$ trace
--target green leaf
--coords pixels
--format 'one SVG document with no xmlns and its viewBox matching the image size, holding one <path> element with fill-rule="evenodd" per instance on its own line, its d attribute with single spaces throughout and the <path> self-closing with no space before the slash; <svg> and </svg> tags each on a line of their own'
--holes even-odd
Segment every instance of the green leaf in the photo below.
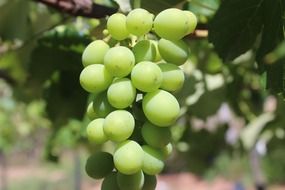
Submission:
<svg viewBox="0 0 285 190">
<path fill-rule="evenodd" d="M 45 95 L 45 99 L 47 102 L 47 107 L 46 105 L 48 115 L 51 120 L 59 126 L 63 125 L 71 118 L 82 119 L 85 113 L 87 100 L 87 93 L 83 91 L 79 83 L 79 78 L 80 70 L 76 71 L 61 71 L 60 73 L 59 80 L 51 84 L 50 88 L 47 89 Z"/>
<path fill-rule="evenodd" d="M 79 83 L 79 76 L 83 67 L 81 61 L 82 50 L 80 51 L 76 46 L 86 46 L 86 39 L 84 36 L 80 36 L 79 33 L 75 34 L 72 30 L 64 30 L 64 33 L 55 33 L 55 35 L 47 35 L 41 40 L 38 46 L 33 52 L 28 70 L 30 75 L 24 88 L 25 92 L 24 95 L 28 96 L 27 100 L 31 99 L 44 97 L 44 98 L 47 103 L 46 110 L 49 117 L 55 127 L 60 127 L 66 123 L 71 118 L 82 119 L 86 109 L 87 94 L 81 87 Z M 61 34 L 60 36 L 56 34 Z"/>
<path fill-rule="evenodd" d="M 257 35 L 260 33 L 262 26 L 262 4 L 264 0 L 249 0 L 245 1 L 235 0 L 228 0 L 226 1 L 222 1 L 221 5 L 213 19 L 210 23 L 209 28 L 209 41 L 213 43 L 217 52 L 222 59 L 227 61 L 232 60 L 247 51 L 252 47 L 256 40 Z"/>
<path fill-rule="evenodd" d="M 263 68 L 264 68 L 264 59 L 263 61 L 264 56 L 276 48 L 284 38 L 283 23 L 283 19 L 282 17 L 285 12 L 285 5 L 284 1 L 280 0 L 273 1 L 271 0 L 265 0 L 264 3 L 263 18 L 264 26 L 262 32 L 261 43 L 257 53 L 257 61 L 259 62 L 259 66 Z"/>
<path fill-rule="evenodd" d="M 284 68 L 284 60 L 280 59 L 282 60 L 279 60 L 275 63 L 270 65 L 266 65 L 266 84 L 266 88 L 271 92 L 276 94 L 282 92 L 284 88 L 284 80 L 283 82 L 285 72 Z"/>
<path fill-rule="evenodd" d="M 285 58 L 285 40 L 284 40 L 280 43 L 281 44 L 276 47 L 278 48 L 276 48 L 271 52 L 267 54 L 264 58 L 264 62 L 268 64 L 271 64 L 277 61 L 277 60 Z"/>
<path fill-rule="evenodd" d="M 218 0 L 193 0 L 189 2 L 188 9 L 193 12 L 196 16 L 201 16 L 212 17 L 218 8 L 220 3 L 220 1 Z"/>
<path fill-rule="evenodd" d="M 198 100 L 198 101 L 191 105 L 189 105 L 188 112 L 189 113 L 201 119 L 205 119 L 209 116 L 214 115 L 220 107 L 223 102 L 225 99 L 225 94 L 226 92 L 224 87 L 222 87 L 210 91 L 206 91 L 202 94 Z"/>
<path fill-rule="evenodd" d="M 10 0 L 3 4 L 0 8 L 0 38 L 1 36 L 4 40 L 7 39 L 15 39 L 13 38 L 26 39 L 28 35 L 29 37 L 29 32 L 31 29 L 31 27 L 29 23 L 29 12 L 30 8 L 29 1 L 23 0 Z"/>
</svg>

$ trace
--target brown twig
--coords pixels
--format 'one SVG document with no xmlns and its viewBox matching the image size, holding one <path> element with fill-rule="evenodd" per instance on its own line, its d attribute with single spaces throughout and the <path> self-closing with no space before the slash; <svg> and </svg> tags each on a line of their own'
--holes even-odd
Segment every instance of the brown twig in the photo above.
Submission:
<svg viewBox="0 0 285 190">
<path fill-rule="evenodd" d="M 69 14 L 73 16 L 81 16 L 91 18 L 102 18 L 117 12 L 117 9 L 115 8 L 108 7 L 94 3 L 90 0 L 35 0 L 33 1 L 39 2 L 58 10 L 61 12 L 64 12 Z"/>
<path fill-rule="evenodd" d="M 208 36 L 208 26 L 205 24 L 198 23 L 198 24 L 194 32 L 187 36 L 190 39 L 200 39 L 207 38 Z"/>
</svg>

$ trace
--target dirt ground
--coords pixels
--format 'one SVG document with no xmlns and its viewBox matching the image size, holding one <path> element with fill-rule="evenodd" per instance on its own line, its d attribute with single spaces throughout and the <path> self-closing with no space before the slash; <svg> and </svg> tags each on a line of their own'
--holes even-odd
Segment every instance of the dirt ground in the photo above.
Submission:
<svg viewBox="0 0 285 190">
<path fill-rule="evenodd" d="M 215 178 L 214 180 L 210 182 L 203 180 L 192 174 L 188 173 L 177 173 L 179 174 L 174 174 L 160 175 L 158 178 L 158 182 L 156 190 L 255 190 L 252 188 L 247 188 L 241 189 L 234 186 L 236 185 L 232 182 L 220 177 Z M 75 177 L 73 176 L 68 176 L 61 170 L 45 169 L 31 165 L 24 166 L 10 167 L 7 172 L 8 183 L 12 183 L 22 181 L 26 179 L 37 178 L 42 178 L 47 179 L 49 183 L 57 184 L 58 183 L 64 183 L 68 177 Z M 101 181 L 97 180 L 97 181 L 89 179 L 85 174 L 82 174 L 81 190 L 100 190 Z M 269 188 L 269 190 L 285 190 L 285 187 L 278 186 L 274 186 Z M 63 189 L 61 188 L 55 188 L 54 190 Z"/>
</svg>

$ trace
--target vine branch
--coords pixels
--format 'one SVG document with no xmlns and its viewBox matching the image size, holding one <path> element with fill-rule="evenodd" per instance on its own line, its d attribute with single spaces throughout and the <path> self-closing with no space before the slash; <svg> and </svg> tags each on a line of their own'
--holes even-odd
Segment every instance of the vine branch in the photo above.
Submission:
<svg viewBox="0 0 285 190">
<path fill-rule="evenodd" d="M 198 24 L 195 30 L 194 31 L 194 32 L 187 36 L 187 38 L 194 39 L 200 39 L 207 38 L 208 36 L 208 26 L 205 24 L 198 23 Z"/>
<path fill-rule="evenodd" d="M 34 1 L 42 3 L 57 10 L 61 12 L 64 12 L 73 16 L 81 16 L 91 18 L 101 18 L 114 13 L 117 12 L 117 9 L 97 4 L 92 2 L 92 0 L 34 0 Z"/>
</svg>

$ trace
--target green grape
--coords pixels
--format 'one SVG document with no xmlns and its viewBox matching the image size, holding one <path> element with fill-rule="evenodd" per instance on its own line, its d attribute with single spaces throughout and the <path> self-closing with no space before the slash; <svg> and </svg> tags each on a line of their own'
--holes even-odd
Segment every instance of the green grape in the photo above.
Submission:
<svg viewBox="0 0 285 190">
<path fill-rule="evenodd" d="M 84 66 L 85 67 L 92 64 L 103 64 L 104 57 L 106 53 L 109 49 L 110 48 L 108 44 L 102 40 L 95 40 L 88 45 L 83 52 L 82 57 L 82 62 Z"/>
<path fill-rule="evenodd" d="M 183 11 L 176 8 L 171 8 L 163 11 L 159 13 L 156 17 L 154 21 L 154 29 L 157 35 L 163 38 L 170 40 L 178 40 L 183 38 L 187 33 L 189 27 L 188 18 L 184 12 Z"/>
<path fill-rule="evenodd" d="M 158 43 L 158 47 L 161 57 L 167 62 L 175 64 L 179 66 L 180 65 L 184 64 L 187 60 L 189 56 L 189 50 L 187 44 L 182 40 L 172 41 L 164 39 L 160 39 Z"/>
<path fill-rule="evenodd" d="M 160 86 L 162 82 L 163 78 L 162 77 L 162 73 L 159 67 L 155 63 L 146 61 L 144 61 L 135 65 L 131 73 L 131 79 L 135 87 L 140 90 L 144 92 L 149 92 L 157 90 Z"/>
<path fill-rule="evenodd" d="M 136 62 L 147 61 L 154 61 L 156 57 L 156 50 L 155 45 L 148 40 L 141 40 L 134 46 L 132 50 L 135 56 L 135 58 Z"/>
<path fill-rule="evenodd" d="M 168 92 L 163 90 L 156 90 L 158 91 L 151 92 L 146 94 L 143 99 L 143 110 L 145 114 L 145 115 L 150 122 L 158 126 L 162 127 L 171 125 L 175 122 L 179 115 L 180 109 L 179 103 L 178 102 L 174 96 Z"/>
<path fill-rule="evenodd" d="M 144 175 L 142 171 L 140 171 L 134 174 L 128 175 L 118 172 L 117 177 L 117 182 L 120 189 L 125 190 L 141 190 L 142 187 L 144 183 Z"/>
<path fill-rule="evenodd" d="M 95 113 L 96 113 L 98 117 L 102 118 L 106 117 L 109 113 L 113 111 L 114 109 L 110 104 L 107 99 L 107 95 L 106 92 L 102 92 L 102 93 L 96 95 L 93 101 L 93 109 Z"/>
<path fill-rule="evenodd" d="M 188 17 L 188 21 L 189 25 L 188 27 L 187 34 L 193 33 L 197 25 L 197 17 L 190 11 L 183 11 L 187 16 Z"/>
<path fill-rule="evenodd" d="M 176 65 L 168 63 L 161 63 L 163 64 L 158 64 L 162 72 L 163 76 L 163 80 L 161 85 L 160 88 L 165 90 L 168 91 L 176 91 L 182 88 L 184 83 L 185 78 L 184 76 L 184 72 Z"/>
<path fill-rule="evenodd" d="M 168 144 L 171 140 L 171 133 L 169 128 L 162 128 L 154 125 L 148 122 L 146 122 L 143 126 L 141 131 L 143 138 L 148 145 L 158 148 L 162 148 Z"/>
<path fill-rule="evenodd" d="M 106 177 L 107 175 L 111 173 L 114 168 L 113 157 L 110 153 L 104 152 L 97 152 L 93 154 L 87 159 L 87 161 L 85 167 L 85 168 L 87 175 L 95 179 L 98 179 Z"/>
<path fill-rule="evenodd" d="M 129 33 L 126 27 L 126 16 L 124 14 L 118 13 L 116 13 L 112 15 L 108 18 L 107 25 L 107 29 L 109 33 L 114 39 L 118 40 L 122 40 L 126 39 L 129 35 Z"/>
<path fill-rule="evenodd" d="M 117 172 L 113 172 L 111 173 L 106 177 L 104 179 L 101 186 L 101 190 L 120 190 L 120 189 L 117 182 Z"/>
<path fill-rule="evenodd" d="M 135 35 L 137 36 L 141 36 L 147 33 L 151 30 L 153 22 L 153 15 L 151 14 L 147 11 L 143 9 L 139 8 L 133 10 L 127 15 L 126 24 L 127 28 L 130 33 Z"/>
<path fill-rule="evenodd" d="M 86 113 L 88 118 L 91 120 L 96 119 L 98 117 L 93 108 L 93 102 L 90 102 L 88 105 Z"/>
<path fill-rule="evenodd" d="M 140 171 L 142 167 L 144 155 L 144 153 L 140 145 L 134 141 L 131 140 L 127 140 L 127 141 L 120 143 L 116 149 L 114 155 L 114 164 L 118 171 L 124 174 L 129 175 L 134 174 Z"/>
<path fill-rule="evenodd" d="M 116 110 L 112 112 L 105 118 L 103 129 L 105 134 L 110 140 L 117 142 L 123 141 L 130 137 L 134 129 L 135 123 L 134 119 L 132 115 L 132 114 L 127 111 L 123 110 Z"/>
<path fill-rule="evenodd" d="M 97 94 L 98 93 L 103 91 L 107 89 L 108 87 L 112 82 L 113 78 L 111 74 L 106 70 L 104 65 L 98 64 L 92 64 L 94 65 L 89 65 L 83 69 L 80 75 L 80 83 L 83 89 L 87 91 L 88 92 Z"/>
<path fill-rule="evenodd" d="M 163 170 L 164 166 L 163 156 L 161 152 L 158 150 L 150 146 L 146 145 L 145 144 L 142 148 L 144 152 L 143 164 L 142 168 L 143 172 L 149 175 L 154 175 L 158 174 Z"/>
<path fill-rule="evenodd" d="M 86 131 L 88 140 L 92 143 L 101 144 L 107 141 L 108 139 L 104 133 L 103 128 L 104 120 L 103 118 L 99 118 L 90 122 L 87 127 Z"/>
<path fill-rule="evenodd" d="M 135 62 L 135 58 L 134 55 L 131 50 L 126 47 L 122 46 L 117 46 L 109 49 L 109 50 L 106 54 L 104 59 L 104 63 L 106 67 L 106 68 L 113 76 L 120 77 L 124 77 L 128 75 L 131 71 L 134 66 Z"/>
<path fill-rule="evenodd" d="M 144 184 L 142 188 L 142 190 L 155 190 L 156 184 L 157 184 L 157 180 L 155 175 L 150 175 L 144 174 Z"/>
<path fill-rule="evenodd" d="M 173 150 L 173 147 L 171 143 L 168 143 L 166 146 L 161 149 L 163 155 L 166 160 L 171 154 Z"/>
<path fill-rule="evenodd" d="M 155 57 L 153 61 L 156 62 L 158 62 L 162 60 L 161 56 L 159 52 L 158 46 L 158 42 L 154 40 L 150 40 L 152 44 L 153 44 L 155 48 L 155 53 L 156 51 L 155 56 Z"/>
<path fill-rule="evenodd" d="M 126 108 L 132 104 L 136 97 L 136 90 L 132 83 L 130 79 L 126 78 L 121 78 L 114 80 L 112 84 L 109 87 L 107 93 L 107 97 L 110 104 L 114 107 L 120 109 Z"/>
<path fill-rule="evenodd" d="M 104 29 L 102 33 L 104 36 L 108 36 L 109 35 L 109 31 L 106 29 Z"/>
</svg>

